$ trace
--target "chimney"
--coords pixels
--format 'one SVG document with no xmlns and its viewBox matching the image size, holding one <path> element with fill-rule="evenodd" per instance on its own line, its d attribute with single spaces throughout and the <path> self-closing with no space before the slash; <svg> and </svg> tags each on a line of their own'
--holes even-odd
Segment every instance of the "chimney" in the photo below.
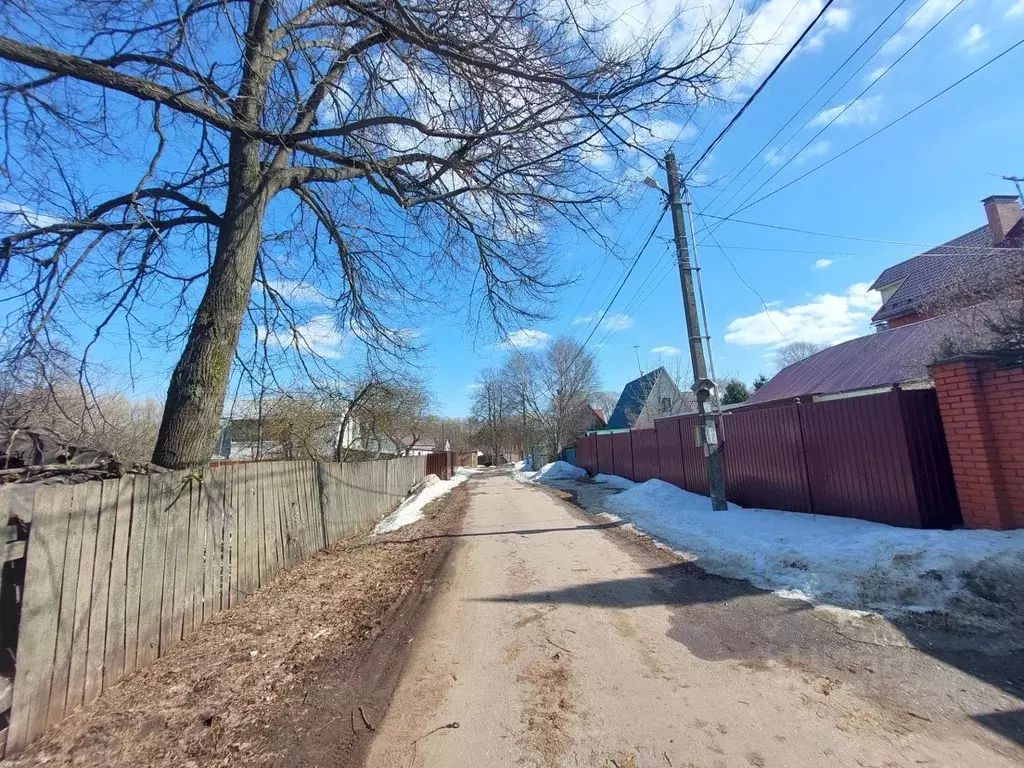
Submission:
<svg viewBox="0 0 1024 768">
<path fill-rule="evenodd" d="M 1010 195 L 994 195 L 986 198 L 982 201 L 984 206 L 992 238 L 992 245 L 999 244 L 1006 236 L 1009 231 L 1020 221 L 1023 216 L 1018 197 Z"/>
</svg>

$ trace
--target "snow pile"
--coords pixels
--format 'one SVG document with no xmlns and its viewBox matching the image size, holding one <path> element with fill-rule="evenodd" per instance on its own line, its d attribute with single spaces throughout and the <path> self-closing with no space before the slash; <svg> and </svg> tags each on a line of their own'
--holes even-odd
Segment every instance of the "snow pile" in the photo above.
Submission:
<svg viewBox="0 0 1024 768">
<path fill-rule="evenodd" d="M 748 580 L 757 587 L 774 590 L 782 595 L 851 608 L 866 608 L 888 613 L 935 610 L 996 618 L 1024 607 L 1018 584 L 1024 582 L 1024 530 L 1008 532 L 973 530 L 944 531 L 907 529 L 859 520 L 771 510 L 744 509 L 730 503 L 728 511 L 714 512 L 709 499 L 658 480 L 650 480 L 604 499 L 604 508 L 676 550 L 694 555 L 700 568 L 722 576 Z"/>
<path fill-rule="evenodd" d="M 621 489 L 623 490 L 631 488 L 637 483 L 626 478 L 614 475 L 599 473 L 594 478 L 594 482 L 605 485 L 610 488 Z"/>
<path fill-rule="evenodd" d="M 380 521 L 374 529 L 373 534 L 389 533 L 423 519 L 423 508 L 429 503 L 443 496 L 470 477 L 472 469 L 460 467 L 456 470 L 451 479 L 442 482 L 436 474 L 428 474 L 414 486 L 410 494 L 395 511 Z"/>
<path fill-rule="evenodd" d="M 513 467 L 515 471 L 521 472 L 532 471 L 532 456 L 527 456 L 525 459 L 514 463 Z"/>
<path fill-rule="evenodd" d="M 563 461 L 556 461 L 544 465 L 541 469 L 534 473 L 531 478 L 533 482 L 548 482 L 569 479 L 576 479 L 588 476 L 586 470 Z"/>
</svg>

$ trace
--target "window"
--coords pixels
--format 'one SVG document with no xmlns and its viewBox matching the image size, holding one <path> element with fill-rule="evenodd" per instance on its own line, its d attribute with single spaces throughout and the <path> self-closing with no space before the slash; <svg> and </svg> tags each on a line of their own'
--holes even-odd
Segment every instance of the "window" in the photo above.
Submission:
<svg viewBox="0 0 1024 768">
<path fill-rule="evenodd" d="M 662 412 L 667 412 L 671 410 L 671 397 L 662 397 L 661 400 L 661 408 Z"/>
</svg>

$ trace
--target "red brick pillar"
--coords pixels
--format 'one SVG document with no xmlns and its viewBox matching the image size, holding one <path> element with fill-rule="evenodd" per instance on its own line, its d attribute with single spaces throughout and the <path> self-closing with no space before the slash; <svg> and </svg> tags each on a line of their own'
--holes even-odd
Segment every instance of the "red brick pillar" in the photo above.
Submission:
<svg viewBox="0 0 1024 768">
<path fill-rule="evenodd" d="M 1014 527 L 996 441 L 994 437 L 985 382 L 995 369 L 994 360 L 984 357 L 962 357 L 932 365 L 929 369 L 933 378 L 965 526 L 971 528 L 1004 529 Z"/>
</svg>

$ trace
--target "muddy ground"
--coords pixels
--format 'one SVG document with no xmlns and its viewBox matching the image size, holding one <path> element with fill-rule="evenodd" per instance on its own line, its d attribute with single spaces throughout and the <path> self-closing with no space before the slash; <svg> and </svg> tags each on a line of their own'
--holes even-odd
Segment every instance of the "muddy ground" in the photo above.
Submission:
<svg viewBox="0 0 1024 768">
<path fill-rule="evenodd" d="M 385 709 L 402 668 L 416 622 L 428 604 L 454 541 L 444 535 L 458 527 L 467 505 L 468 492 L 462 487 L 427 507 L 425 521 L 385 536 L 359 535 L 339 542 L 250 596 L 240 607 L 220 615 L 155 663 L 125 678 L 91 705 L 71 715 L 5 766 L 182 766 L 359 765 L 367 742 Z"/>
</svg>

